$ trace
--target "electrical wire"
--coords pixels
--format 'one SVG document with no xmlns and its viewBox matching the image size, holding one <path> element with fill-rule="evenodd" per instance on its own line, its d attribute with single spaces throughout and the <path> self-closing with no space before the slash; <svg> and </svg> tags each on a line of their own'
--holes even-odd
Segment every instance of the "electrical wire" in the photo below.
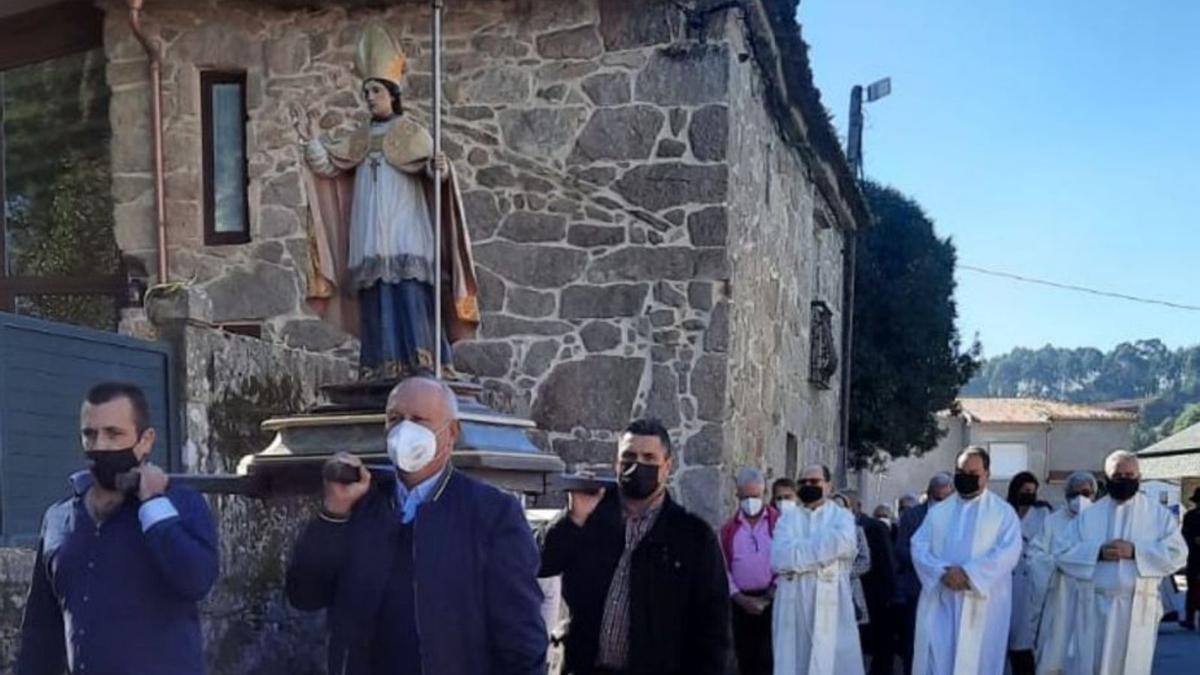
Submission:
<svg viewBox="0 0 1200 675">
<path fill-rule="evenodd" d="M 1190 311 L 1200 311 L 1200 306 L 1185 304 L 1162 300 L 1142 297 L 1116 292 L 1063 283 L 1041 279 L 966 264 L 958 263 L 957 268 L 997 277 L 1066 290 L 1074 291 L 1099 296 Z"/>
</svg>

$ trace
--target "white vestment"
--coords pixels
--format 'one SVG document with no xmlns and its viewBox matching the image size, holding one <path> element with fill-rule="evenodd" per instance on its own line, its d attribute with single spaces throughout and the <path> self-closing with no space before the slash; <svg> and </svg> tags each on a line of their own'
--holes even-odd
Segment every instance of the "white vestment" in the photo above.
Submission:
<svg viewBox="0 0 1200 675">
<path fill-rule="evenodd" d="M 1163 613 L 1158 589 L 1162 578 L 1177 571 L 1186 564 L 1187 549 L 1177 521 L 1171 512 L 1139 493 L 1120 505 L 1107 496 L 1085 511 L 1073 521 L 1063 546 L 1056 554 L 1059 569 L 1081 585 L 1071 630 L 1075 644 L 1067 659 L 1067 671 L 1100 675 L 1150 675 L 1159 622 Z M 1114 539 L 1129 541 L 1135 546 L 1134 560 L 1099 561 L 1101 546 Z"/>
<path fill-rule="evenodd" d="M 857 552 L 857 528 L 854 517 L 848 510 L 827 501 L 814 511 L 803 506 L 785 511 L 776 525 L 772 545 L 772 566 L 778 574 L 773 614 L 774 675 L 862 675 L 864 667 L 851 590 L 850 571 Z"/>
<path fill-rule="evenodd" d="M 396 283 L 409 279 L 431 283 L 433 278 L 435 241 L 431 218 L 421 177 L 396 169 L 385 159 L 381 150 L 372 149 L 355 173 L 350 220 L 350 229 L 347 267 L 355 288 L 367 288 L 377 282 Z M 305 144 L 306 160 L 314 172 L 324 176 L 333 176 L 339 173 L 322 142 L 314 138 Z M 384 122 L 371 122 L 370 133 L 373 138 L 384 136 L 398 117 Z"/>
<path fill-rule="evenodd" d="M 1029 543 L 1030 572 L 1038 584 L 1045 583 L 1046 593 L 1040 611 L 1036 642 L 1037 662 L 1037 675 L 1065 675 L 1065 661 L 1071 641 L 1071 629 L 1080 586 L 1078 581 L 1062 574 L 1058 569 L 1054 552 L 1063 548 L 1071 526 L 1076 516 L 1069 508 L 1063 508 L 1047 517 L 1040 534 Z"/>
<path fill-rule="evenodd" d="M 1023 546 L 1021 558 L 1013 572 L 1013 608 L 1010 623 L 1009 641 L 1008 650 L 1034 650 L 1038 618 L 1048 579 L 1032 575 L 1030 542 L 1041 533 L 1044 524 L 1051 512 L 1047 507 L 1031 506 L 1020 520 Z"/>
<path fill-rule="evenodd" d="M 956 495 L 932 506 L 911 542 L 913 564 L 922 585 L 918 608 L 914 649 L 914 675 L 1001 675 L 1004 671 L 1012 602 L 1012 572 L 1017 564 L 1022 548 L 1020 522 L 1013 508 L 999 496 L 985 490 L 981 495 L 969 500 Z M 961 566 L 970 580 L 970 590 L 954 591 L 940 583 L 946 569 L 953 566 Z"/>
</svg>

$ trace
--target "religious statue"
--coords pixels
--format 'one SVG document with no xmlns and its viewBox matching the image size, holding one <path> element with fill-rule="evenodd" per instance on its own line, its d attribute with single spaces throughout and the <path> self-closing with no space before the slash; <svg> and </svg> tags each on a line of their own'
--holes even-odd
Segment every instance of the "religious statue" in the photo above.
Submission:
<svg viewBox="0 0 1200 675">
<path fill-rule="evenodd" d="M 404 108 L 402 94 L 407 60 L 394 37 L 378 22 L 367 26 L 358 44 L 355 65 L 370 119 L 344 138 L 329 142 L 314 135 L 311 113 L 295 103 L 290 114 L 303 145 L 305 182 L 310 214 L 309 304 L 320 316 L 361 339 L 360 380 L 396 378 L 435 368 L 435 349 L 441 349 L 441 363 L 451 365 L 451 343 L 474 336 L 479 321 L 476 280 L 460 194 L 451 167 L 444 156 L 435 156 L 433 138 Z M 434 176 L 442 178 L 440 222 L 434 222 Z M 435 325 L 436 283 L 441 284 L 443 326 Z M 436 279 L 436 255 L 441 257 L 441 279 Z M 441 251 L 436 251 L 436 228 L 440 228 Z"/>
</svg>

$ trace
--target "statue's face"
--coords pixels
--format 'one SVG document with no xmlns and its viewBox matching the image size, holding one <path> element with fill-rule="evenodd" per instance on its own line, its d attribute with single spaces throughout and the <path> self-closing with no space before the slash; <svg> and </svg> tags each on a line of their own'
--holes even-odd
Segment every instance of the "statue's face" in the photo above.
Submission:
<svg viewBox="0 0 1200 675">
<path fill-rule="evenodd" d="M 382 83 L 373 80 L 365 83 L 363 87 L 364 94 L 369 112 L 375 119 L 386 119 L 392 117 L 394 113 L 391 94 Z"/>
</svg>

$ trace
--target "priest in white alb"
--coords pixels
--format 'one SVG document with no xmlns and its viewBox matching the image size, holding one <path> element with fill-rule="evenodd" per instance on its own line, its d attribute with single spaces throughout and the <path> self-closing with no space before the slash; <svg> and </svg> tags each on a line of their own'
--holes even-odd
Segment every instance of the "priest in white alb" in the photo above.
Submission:
<svg viewBox="0 0 1200 675">
<path fill-rule="evenodd" d="M 1002 498 L 986 489 L 990 475 L 990 456 L 983 448 L 967 447 L 957 458 L 954 481 L 957 494 L 931 507 L 911 543 L 913 564 L 922 585 L 917 614 L 913 675 L 1003 675 L 1012 607 L 1012 573 L 1022 553 L 1021 524 L 1013 508 Z"/>
<path fill-rule="evenodd" d="M 826 466 L 812 465 L 800 473 L 797 490 L 801 505 L 784 511 L 776 525 L 772 545 L 772 565 L 777 574 L 773 621 L 774 673 L 778 675 L 863 675 L 864 667 L 851 590 L 850 570 L 857 552 L 857 528 L 853 514 L 829 500 L 831 474 Z"/>
<path fill-rule="evenodd" d="M 1071 627 L 1075 645 L 1066 658 L 1066 672 L 1093 675 L 1150 675 L 1162 607 L 1158 589 L 1163 578 L 1184 567 L 1188 550 L 1174 514 L 1139 492 L 1141 474 L 1136 455 L 1123 450 L 1112 453 L 1105 461 L 1108 495 L 1075 519 L 1064 546 L 1056 556 L 1059 569 L 1081 585 Z"/>
<path fill-rule="evenodd" d="M 1065 486 L 1066 506 L 1047 517 L 1040 532 L 1027 546 L 1030 574 L 1038 586 L 1047 589 L 1045 599 L 1037 607 L 1036 675 L 1066 675 L 1065 662 L 1072 633 L 1073 616 L 1081 583 L 1058 570 L 1055 552 L 1063 549 L 1072 525 L 1081 513 L 1091 506 L 1097 492 L 1096 478 L 1088 471 L 1077 471 L 1068 476 Z"/>
</svg>

